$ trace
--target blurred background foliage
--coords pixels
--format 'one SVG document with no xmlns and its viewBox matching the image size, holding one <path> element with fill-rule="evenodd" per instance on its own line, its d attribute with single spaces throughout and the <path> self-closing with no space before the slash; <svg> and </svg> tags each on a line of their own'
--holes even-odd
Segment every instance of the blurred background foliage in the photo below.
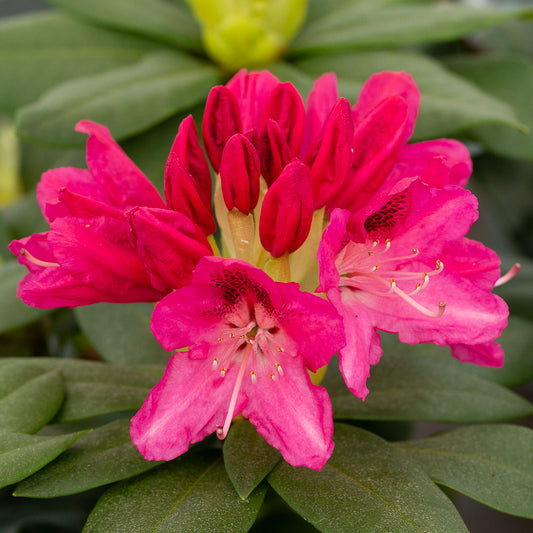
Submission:
<svg viewBox="0 0 533 533">
<path fill-rule="evenodd" d="M 533 97 L 533 2 L 497 0 L 476 1 L 386 0 L 311 0 L 298 34 L 279 45 L 278 56 L 270 61 L 250 56 L 243 65 L 209 57 L 202 41 L 202 30 L 184 0 L 32 0 L 0 0 L 0 331 L 1 357 L 50 356 L 67 359 L 94 359 L 129 366 L 162 364 L 167 356 L 147 331 L 151 306 L 102 304 L 75 310 L 34 310 L 16 299 L 16 287 L 24 272 L 5 248 L 10 240 L 48 229 L 35 201 L 35 186 L 44 170 L 61 166 L 84 166 L 85 136 L 73 131 L 79 119 L 90 119 L 106 124 L 133 160 L 161 189 L 165 162 L 180 120 L 190 113 L 199 118 L 208 92 L 213 85 L 226 82 L 238 66 L 267 67 L 283 80 L 292 81 L 304 95 L 318 75 L 331 71 L 337 74 L 341 95 L 354 102 L 364 81 L 376 70 L 405 70 L 413 75 L 422 93 L 420 113 L 413 141 L 445 136 L 458 138 L 467 144 L 474 159 L 474 174 L 469 185 L 480 201 L 480 217 L 470 234 L 501 254 L 504 270 L 520 260 L 523 271 L 510 283 L 497 290 L 509 303 L 514 320 L 504 343 L 508 353 L 507 380 L 481 373 L 479 377 L 513 387 L 530 399 L 532 369 L 527 365 L 533 317 Z M 0 533 L 77 532 L 104 489 L 98 488 L 52 500 L 12 499 L 7 488 L 0 506 Z M 280 497 L 270 490 L 253 531 L 315 531 L 314 527 L 293 513 Z M 464 503 L 464 498 L 457 503 L 471 531 L 530 531 L 530 522 Z M 411 424 L 397 421 L 385 429 L 373 425 L 371 429 L 393 439 L 412 434 Z M 100 424 L 112 422 L 112 411 L 92 414 Z M 133 409 L 141 400 L 129 397 L 122 409 Z M 92 425 L 79 423 L 70 429 L 80 431 Z M 152 384 L 151 373 L 136 378 Z M 416 426 L 414 435 L 434 430 Z M 110 393 L 104 386 L 100 400 Z"/>
</svg>

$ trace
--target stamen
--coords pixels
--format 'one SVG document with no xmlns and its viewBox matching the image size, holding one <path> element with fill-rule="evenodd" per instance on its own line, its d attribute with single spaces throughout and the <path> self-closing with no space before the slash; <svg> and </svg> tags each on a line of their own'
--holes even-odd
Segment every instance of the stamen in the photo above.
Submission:
<svg viewBox="0 0 533 533">
<path fill-rule="evenodd" d="M 20 250 L 20 254 L 25 257 L 32 263 L 38 265 L 36 266 L 49 267 L 60 267 L 59 263 L 54 263 L 40 260 L 33 256 L 27 249 L 23 248 Z"/>
<path fill-rule="evenodd" d="M 496 281 L 494 286 L 497 287 L 502 285 L 506 283 L 512 279 L 519 271 L 521 267 L 520 263 L 515 263 L 509 270 L 506 274 L 502 276 Z"/>
<path fill-rule="evenodd" d="M 228 410 L 224 424 L 222 428 L 217 428 L 216 433 L 218 438 L 222 440 L 226 437 L 232 420 L 238 396 L 249 357 L 251 351 L 254 343 L 252 339 L 248 339 L 238 373 L 232 393 Z"/>
<path fill-rule="evenodd" d="M 280 376 L 283 376 L 284 374 L 283 370 L 280 364 L 281 363 L 275 363 L 275 366 Z"/>
<path fill-rule="evenodd" d="M 391 294 L 395 292 L 396 288 L 396 284 L 395 280 L 391 278 L 390 283 L 390 288 L 387 294 Z"/>
<path fill-rule="evenodd" d="M 436 263 L 435 273 L 439 273 L 443 271 L 444 266 L 441 260 L 437 260 Z"/>
<path fill-rule="evenodd" d="M 257 380 L 256 372 L 255 371 L 251 371 L 250 374 L 251 380 L 254 385 L 256 384 Z"/>
<path fill-rule="evenodd" d="M 423 306 L 403 291 L 397 287 L 395 287 L 394 292 L 405 301 L 410 305 L 425 315 L 429 317 L 439 318 L 445 312 L 446 302 L 440 302 L 438 311 L 435 312 L 431 311 Z"/>
<path fill-rule="evenodd" d="M 216 357 L 213 359 L 212 368 L 214 370 L 216 370 L 218 366 L 218 360 Z"/>
<path fill-rule="evenodd" d="M 378 266 L 377 264 L 373 266 L 371 270 L 371 272 L 374 272 L 378 270 L 379 266 L 379 264 Z"/>
<path fill-rule="evenodd" d="M 277 380 L 276 376 L 272 373 L 270 373 L 269 376 L 273 381 L 276 381 Z"/>
<path fill-rule="evenodd" d="M 226 373 L 226 369 L 225 368 L 221 368 L 221 369 L 220 373 L 221 377 L 225 377 Z"/>
</svg>

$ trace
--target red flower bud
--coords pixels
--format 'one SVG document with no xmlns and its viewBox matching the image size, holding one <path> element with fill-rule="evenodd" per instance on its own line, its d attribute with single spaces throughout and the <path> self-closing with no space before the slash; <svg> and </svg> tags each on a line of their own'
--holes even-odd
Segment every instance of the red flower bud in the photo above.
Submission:
<svg viewBox="0 0 533 533">
<path fill-rule="evenodd" d="M 303 161 L 309 166 L 312 185 L 314 208 L 318 209 L 324 206 L 329 200 L 340 188 L 350 167 L 352 158 L 351 148 L 353 129 L 350 104 L 346 99 L 340 98 L 333 108 L 326 122 L 323 135 L 311 145 Z"/>
<path fill-rule="evenodd" d="M 296 159 L 287 165 L 283 171 L 267 192 L 263 201 L 259 226 L 261 243 L 266 250 L 274 257 L 280 257 L 286 252 L 291 253 L 298 249 L 306 239 L 310 229 L 313 215 L 313 204 L 310 175 L 308 167 Z"/>
<path fill-rule="evenodd" d="M 207 99 L 202 126 L 202 132 L 205 148 L 209 159 L 215 171 L 218 172 L 224 147 L 229 138 L 236 133 L 242 133 L 242 127 L 241 116 L 238 103 L 235 97 L 228 88 L 221 86 L 217 86 L 212 89 L 209 94 Z"/>
<path fill-rule="evenodd" d="M 277 122 L 282 132 L 293 155 L 298 156 L 303 137 L 305 121 L 305 111 L 304 104 L 299 93 L 291 83 L 285 82 L 278 85 L 271 94 L 263 113 L 263 122 L 268 119 L 272 119 Z"/>
<path fill-rule="evenodd" d="M 277 122 L 269 118 L 265 123 L 260 136 L 260 147 L 261 173 L 268 185 L 271 186 L 285 167 L 292 159 L 291 152 L 284 135 Z"/>
<path fill-rule="evenodd" d="M 221 186 L 225 204 L 229 211 L 236 208 L 242 213 L 247 215 L 256 207 L 259 196 L 259 187 L 260 168 L 258 155 L 251 141 L 244 134 L 235 134 L 228 140 L 222 154 L 220 169 Z"/>
</svg>

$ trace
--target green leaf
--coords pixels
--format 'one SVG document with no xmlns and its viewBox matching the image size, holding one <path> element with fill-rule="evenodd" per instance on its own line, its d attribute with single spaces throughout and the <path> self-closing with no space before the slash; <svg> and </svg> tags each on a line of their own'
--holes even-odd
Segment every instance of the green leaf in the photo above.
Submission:
<svg viewBox="0 0 533 533">
<path fill-rule="evenodd" d="M 28 433 L 34 433 L 44 426 L 55 414 L 61 405 L 63 398 L 63 385 L 60 373 L 54 370 L 47 371 L 40 367 L 26 364 L 11 360 L 0 367 L 0 428 L 5 431 Z"/>
<path fill-rule="evenodd" d="M 0 265 L 0 333 L 2 333 L 37 320 L 42 317 L 51 312 L 51 310 L 44 310 L 31 307 L 23 303 L 16 295 L 19 283 L 28 272 L 26 268 L 15 261 L 10 261 Z"/>
<path fill-rule="evenodd" d="M 157 342 L 150 329 L 150 321 L 154 305 L 142 303 L 120 304 L 102 303 L 90 306 L 78 307 L 75 311 L 75 315 L 82 330 L 104 360 L 113 363 L 126 365 L 159 364 L 167 364 L 170 355 Z"/>
<path fill-rule="evenodd" d="M 27 358 L 16 362 L 22 366 L 26 365 L 31 366 L 37 364 L 41 367 L 61 371 L 65 384 L 65 398 L 60 410 L 53 421 L 59 423 L 65 423 L 110 413 L 127 410 L 138 409 L 147 397 L 150 390 L 162 377 L 163 369 L 158 367 L 151 369 L 135 370 L 130 368 L 94 362 L 45 357 L 40 358 Z M 3 371 L 5 365 L 12 363 L 14 359 L 0 359 L 0 371 Z"/>
<path fill-rule="evenodd" d="M 233 485 L 241 498 L 245 500 L 281 459 L 279 451 L 268 444 L 251 423 L 246 420 L 238 420 L 233 423 L 223 446 L 223 452 L 225 468 Z"/>
<path fill-rule="evenodd" d="M 390 351 L 384 341 L 384 355 L 378 365 L 372 367 L 368 387 L 371 392 L 363 402 L 356 397 L 341 383 L 340 373 L 331 373 L 324 382 L 331 394 L 334 416 L 338 419 L 371 420 L 394 420 L 431 421 L 447 423 L 459 423 L 501 421 L 527 416 L 533 413 L 533 404 L 520 396 L 497 384 L 482 379 L 463 369 L 459 363 L 437 346 L 429 344 L 418 345 Z"/>
<path fill-rule="evenodd" d="M 130 64 L 138 60 L 145 52 L 156 48 L 155 43 L 132 36 L 118 34 L 83 24 L 61 14 L 47 12 L 3 19 L 0 23 L 0 72 L 2 72 L 2 82 L 0 86 L 0 110 L 12 112 L 17 108 L 32 102 L 50 88 L 67 80 L 96 73 Z"/>
<path fill-rule="evenodd" d="M 156 466 L 158 462 L 146 461 L 141 455 L 133 444 L 129 432 L 130 418 L 117 420 L 98 428 L 84 436 L 58 458 L 19 484 L 14 493 L 17 496 L 49 498 L 73 494 L 137 475 Z"/>
<path fill-rule="evenodd" d="M 509 105 L 485 93 L 466 80 L 444 68 L 439 62 L 421 54 L 399 51 L 376 51 L 370 52 L 332 54 L 298 62 L 296 66 L 305 72 L 314 76 L 333 71 L 338 77 L 340 94 L 354 102 L 364 82 L 375 72 L 386 70 L 404 70 L 412 75 L 421 92 L 420 112 L 416 125 L 414 140 L 442 136 L 485 123 L 499 123 L 516 128 L 523 128 Z"/>
<path fill-rule="evenodd" d="M 439 435 L 420 440 L 396 443 L 397 448 L 403 450 L 411 460 L 420 464 L 432 479 L 439 484 L 449 487 L 500 511 L 533 519 L 533 463 L 530 458 L 533 447 L 533 430 L 515 425 L 485 425 L 461 428 L 446 432 Z"/>
<path fill-rule="evenodd" d="M 498 125 L 487 125 L 478 127 L 472 130 L 473 137 L 480 142 L 490 151 L 508 157 L 533 160 L 533 103 L 530 90 L 533 85 L 533 62 L 529 60 L 516 58 L 504 58 L 482 57 L 471 58 L 463 57 L 451 59 L 446 61 L 447 66 L 457 73 L 475 84 L 487 93 L 510 104 L 521 121 L 529 128 L 529 133 L 511 131 Z"/>
<path fill-rule="evenodd" d="M 0 435 L 0 488 L 17 482 L 29 476 L 40 469 L 53 460 L 65 450 L 86 431 L 51 437 L 43 436 L 28 435 L 21 433 L 11 433 L 1 430 Z"/>
<path fill-rule="evenodd" d="M 298 53 L 329 50 L 364 49 L 371 47 L 390 47 L 399 45 L 428 43 L 452 40 L 461 37 L 478 30 L 485 29 L 505 21 L 514 19 L 531 14 L 531 10 L 506 10 L 484 9 L 452 4 L 409 5 L 386 6 L 381 9 L 373 9 L 358 2 L 348 2 L 304 27 L 291 46 L 291 52 Z"/>
<path fill-rule="evenodd" d="M 108 72 L 66 82 L 49 91 L 37 102 L 21 109 L 16 118 L 18 133 L 22 138 L 50 145 L 73 147 L 85 144 L 87 137 L 74 132 L 74 126 L 80 119 L 88 119 L 107 125 L 116 139 L 132 136 L 147 129 L 177 113 L 190 108 L 205 98 L 210 88 L 220 81 L 221 73 L 208 63 L 177 52 L 150 53 L 137 63 Z"/>
<path fill-rule="evenodd" d="M 154 532 L 229 533 L 247 532 L 253 524 L 263 500 L 266 490 L 264 486 L 255 490 L 245 502 L 237 495 L 225 471 L 222 459 L 218 453 L 203 452 L 203 454 L 189 453 L 178 460 L 168 463 L 130 481 L 122 482 L 108 490 L 100 499 L 89 517 L 83 533 L 108 533 L 130 531 Z"/>
<path fill-rule="evenodd" d="M 331 458 L 320 472 L 303 467 L 295 468 L 284 462 L 279 464 L 267 478 L 270 484 L 283 499 L 297 512 L 322 532 L 360 531 L 371 532 L 403 533 L 407 532 L 450 533 L 467 531 L 451 501 L 432 483 L 421 468 L 407 460 L 394 447 L 375 435 L 362 429 L 338 424 L 334 436 L 335 448 Z"/>
<path fill-rule="evenodd" d="M 113 28 L 130 31 L 158 39 L 169 44 L 198 51 L 201 50 L 199 27 L 187 8 L 176 3 L 163 0 L 114 0 L 110 2 L 106 0 L 93 0 L 89 3 L 76 0 L 50 0 L 51 3 L 74 14 Z"/>
</svg>

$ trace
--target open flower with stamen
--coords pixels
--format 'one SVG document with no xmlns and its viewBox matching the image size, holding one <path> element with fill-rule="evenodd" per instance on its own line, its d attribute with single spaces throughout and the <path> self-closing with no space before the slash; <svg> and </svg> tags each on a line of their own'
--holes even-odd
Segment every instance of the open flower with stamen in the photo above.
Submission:
<svg viewBox="0 0 533 533">
<path fill-rule="evenodd" d="M 65 306 L 73 307 L 101 302 L 123 302 L 158 301 L 171 290 L 190 282 L 191 272 L 200 258 L 213 252 L 205 234 L 213 233 L 216 228 L 211 210 L 210 187 L 210 172 L 197 138 L 194 123 L 190 117 L 182 123 L 167 165 L 165 180 L 166 205 L 154 186 L 126 155 L 103 126 L 89 121 L 82 121 L 77 126 L 78 131 L 88 133 L 87 150 L 88 169 L 58 168 L 44 173 L 37 187 L 37 198 L 44 216 L 50 224 L 50 231 L 13 241 L 9 248 L 28 269 L 29 273 L 19 285 L 18 294 L 24 302 L 35 307 L 50 308 Z M 190 218 L 198 213 L 203 216 L 198 224 Z"/>
<path fill-rule="evenodd" d="M 345 344 L 341 319 L 330 304 L 317 296 L 300 291 L 297 284 L 275 282 L 262 271 L 243 261 L 208 257 L 201 259 L 193 275 L 193 283 L 166 296 L 155 308 L 151 328 L 158 340 L 167 351 L 189 347 L 189 352 L 178 352 L 172 356 L 162 380 L 151 392 L 141 409 L 132 420 L 131 433 L 133 441 L 148 460 L 168 460 L 183 454 L 191 444 L 214 432 L 222 439 L 226 436 L 232 419 L 239 414 L 249 419 L 270 444 L 279 449 L 285 459 L 293 465 L 321 469 L 333 450 L 332 435 L 333 426 L 330 401 L 325 389 L 312 383 L 307 370 L 315 371 L 329 362 L 330 356 Z"/>
<path fill-rule="evenodd" d="M 431 342 L 441 345 L 450 345 L 456 357 L 483 365 L 502 366 L 503 352 L 493 341 L 498 338 L 507 321 L 508 309 L 502 299 L 490 292 L 499 277 L 499 260 L 495 253 L 480 244 L 464 237 L 473 221 L 477 218 L 477 201 L 471 193 L 457 186 L 451 186 L 441 189 L 431 188 L 417 179 L 403 181 L 387 194 L 379 195 L 361 209 L 352 213 L 341 209 L 334 210 L 319 249 L 321 287 L 344 318 L 347 344 L 340 352 L 341 371 L 349 388 L 363 400 L 367 393 L 366 382 L 370 366 L 377 363 L 381 353 L 379 336 L 375 329 L 398 334 L 401 341 L 411 344 Z"/>
</svg>

